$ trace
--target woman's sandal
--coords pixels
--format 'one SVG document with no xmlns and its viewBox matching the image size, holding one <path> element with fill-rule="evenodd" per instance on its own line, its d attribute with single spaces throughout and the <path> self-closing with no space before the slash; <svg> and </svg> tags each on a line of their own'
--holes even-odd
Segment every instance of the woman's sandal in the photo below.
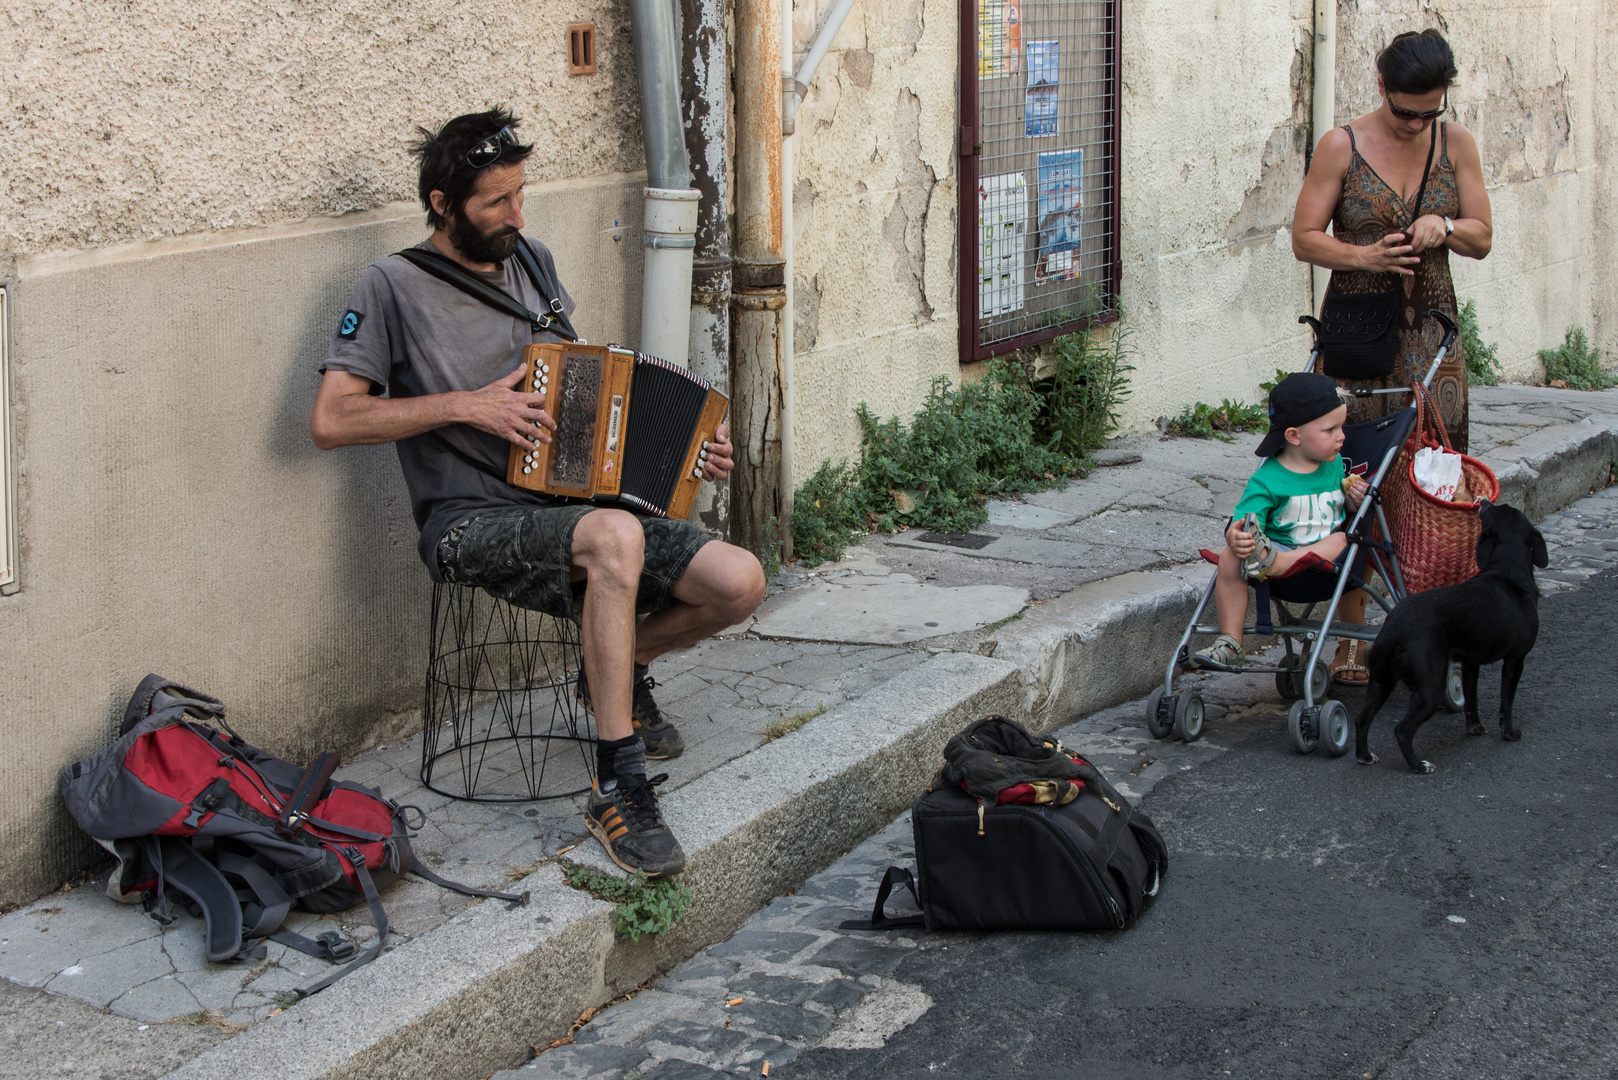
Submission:
<svg viewBox="0 0 1618 1080">
<path fill-rule="evenodd" d="M 1346 639 L 1347 653 L 1345 658 L 1340 652 L 1330 666 L 1330 670 L 1332 682 L 1340 685 L 1363 686 L 1368 682 L 1368 670 L 1364 664 L 1358 662 L 1358 649 L 1362 643 L 1357 639 Z"/>
</svg>

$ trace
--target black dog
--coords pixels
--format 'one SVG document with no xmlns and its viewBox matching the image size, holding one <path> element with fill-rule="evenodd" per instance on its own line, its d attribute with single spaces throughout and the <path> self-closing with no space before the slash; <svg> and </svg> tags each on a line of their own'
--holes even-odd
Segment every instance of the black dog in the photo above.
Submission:
<svg viewBox="0 0 1618 1080">
<path fill-rule="evenodd" d="M 1478 666 L 1503 660 L 1499 724 L 1502 738 L 1512 742 L 1522 737 L 1512 718 L 1513 700 L 1527 655 L 1537 640 L 1539 594 L 1532 571 L 1549 565 L 1545 539 L 1516 507 L 1486 503 L 1480 507 L 1481 533 L 1475 553 L 1480 573 L 1466 582 L 1411 595 L 1389 614 L 1368 655 L 1369 683 L 1367 701 L 1356 722 L 1358 762 L 1369 765 L 1378 759 L 1368 751 L 1368 736 L 1374 718 L 1400 680 L 1410 689 L 1412 703 L 1394 732 L 1407 763 L 1416 773 L 1432 773 L 1435 766 L 1416 757 L 1413 746 L 1414 733 L 1443 705 L 1450 662 L 1461 662 L 1468 735 L 1481 735 L 1486 731 L 1477 714 Z"/>
</svg>

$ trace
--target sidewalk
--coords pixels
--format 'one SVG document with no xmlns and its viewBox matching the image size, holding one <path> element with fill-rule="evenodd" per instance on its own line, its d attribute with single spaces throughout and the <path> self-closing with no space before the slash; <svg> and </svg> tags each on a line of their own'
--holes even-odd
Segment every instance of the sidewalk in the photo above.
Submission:
<svg viewBox="0 0 1618 1080">
<path fill-rule="evenodd" d="M 277 945 L 256 965 L 207 965 L 200 957 L 200 924 L 184 915 L 167 929 L 104 898 L 99 882 L 52 895 L 0 920 L 0 1008 L 15 1053 L 0 1076 L 46 1075 L 65 1059 L 91 1075 L 212 1077 L 259 1068 L 283 1076 L 481 1077 L 513 1066 L 565 1030 L 582 1011 L 628 991 L 736 930 L 749 916 L 894 820 L 933 771 L 946 738 L 983 712 L 1006 712 L 1048 731 L 1142 696 L 1156 679 L 1208 577 L 1194 550 L 1214 545 L 1254 460 L 1255 434 L 1229 444 L 1148 436 L 1115 441 L 1092 477 L 1018 503 L 993 503 L 988 525 L 962 537 L 913 532 L 865 540 L 837 565 L 782 571 L 756 617 L 730 633 L 656 662 L 657 699 L 688 740 L 687 754 L 666 764 L 665 811 L 688 853 L 693 906 L 666 934 L 634 944 L 613 941 L 608 906 L 564 884 L 557 860 L 611 868 L 582 827 L 578 799 L 501 805 L 456 802 L 420 786 L 420 736 L 364 755 L 339 773 L 427 811 L 428 825 L 413 845 L 440 872 L 468 883 L 531 891 L 529 908 L 476 902 L 410 878 L 386 894 L 392 947 L 373 964 L 296 1007 L 288 991 L 326 966 Z M 1609 483 L 1618 450 L 1618 394 L 1503 387 L 1472 389 L 1473 449 L 1501 475 L 1503 497 L 1540 518 Z M 1570 533 L 1551 542 L 1595 545 L 1582 564 L 1571 550 L 1540 578 L 1546 587 L 1595 572 L 1612 537 Z M 582 756 L 571 748 L 552 759 L 546 787 L 567 791 L 587 783 Z M 364 914 L 297 921 L 305 935 L 336 927 L 360 943 L 373 933 Z M 785 721 L 800 729 L 773 739 L 766 729 Z"/>
</svg>

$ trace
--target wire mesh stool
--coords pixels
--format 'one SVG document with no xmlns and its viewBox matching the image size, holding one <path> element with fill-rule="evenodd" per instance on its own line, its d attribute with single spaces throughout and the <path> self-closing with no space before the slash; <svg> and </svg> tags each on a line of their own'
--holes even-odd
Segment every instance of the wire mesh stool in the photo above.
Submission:
<svg viewBox="0 0 1618 1080">
<path fill-rule="evenodd" d="M 581 659 L 577 625 L 510 604 L 469 586 L 434 583 L 423 715 L 424 731 L 421 778 L 426 788 L 452 798 L 480 802 L 522 802 L 571 797 L 588 791 L 593 778 L 593 724 L 574 698 L 573 685 Z M 554 786 L 565 790 L 545 791 L 548 771 Z"/>
</svg>

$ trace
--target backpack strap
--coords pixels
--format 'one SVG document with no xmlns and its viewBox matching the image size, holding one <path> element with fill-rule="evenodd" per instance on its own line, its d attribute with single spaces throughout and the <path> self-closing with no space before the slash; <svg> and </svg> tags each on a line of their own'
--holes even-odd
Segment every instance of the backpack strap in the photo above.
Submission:
<svg viewBox="0 0 1618 1080">
<path fill-rule="evenodd" d="M 529 891 L 518 894 L 476 888 L 441 877 L 428 867 L 415 855 L 405 835 L 397 834 L 395 839 L 401 863 L 407 870 L 439 886 L 465 895 L 503 900 L 515 906 L 527 906 L 530 900 Z M 406 808 L 400 807 L 395 810 L 396 815 L 403 812 Z"/>
<path fill-rule="evenodd" d="M 895 918 L 887 916 L 884 909 L 894 887 L 901 884 L 908 888 L 920 907 L 919 895 L 912 872 L 906 868 L 898 866 L 889 866 L 879 887 L 871 918 L 867 920 L 848 920 L 839 924 L 839 929 L 874 930 L 886 930 L 925 926 L 925 918 L 921 915 L 899 917 Z"/>
<path fill-rule="evenodd" d="M 533 333 L 552 332 L 576 341 L 576 336 L 561 309 L 560 301 L 550 298 L 540 281 L 544 271 L 524 242 L 518 245 L 519 258 L 550 310 L 544 313 L 531 311 L 505 291 L 475 276 L 458 263 L 436 251 L 418 247 L 403 249 L 393 254 L 405 259 L 423 271 L 449 284 L 486 304 L 515 318 L 528 322 Z M 534 260 L 534 267 L 528 267 L 528 259 Z"/>
<path fill-rule="evenodd" d="M 330 972 L 311 983 L 295 989 L 300 998 L 309 996 L 325 988 L 360 967 L 374 960 L 383 950 L 388 932 L 388 921 L 377 890 L 366 866 L 363 854 L 355 847 L 350 846 L 342 849 L 344 856 L 350 861 L 361 884 L 362 890 L 378 933 L 376 943 L 351 962 Z"/>
<path fill-rule="evenodd" d="M 172 836 L 160 836 L 155 847 L 160 881 L 174 886 L 200 907 L 205 923 L 205 952 L 208 960 L 218 962 L 232 959 L 243 951 L 243 922 L 241 905 L 235 890 L 216 867 L 199 856 L 188 841 Z"/>
</svg>

